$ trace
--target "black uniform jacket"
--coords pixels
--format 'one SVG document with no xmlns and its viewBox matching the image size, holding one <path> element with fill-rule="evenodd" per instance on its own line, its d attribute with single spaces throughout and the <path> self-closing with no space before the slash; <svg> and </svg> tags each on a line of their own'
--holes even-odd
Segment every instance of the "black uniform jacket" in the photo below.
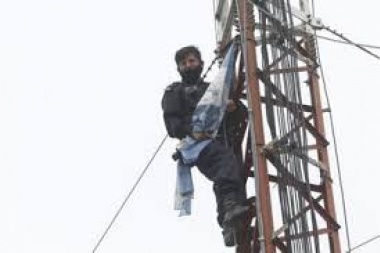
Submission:
<svg viewBox="0 0 380 253">
<path fill-rule="evenodd" d="M 162 106 L 164 114 L 164 119 L 167 131 L 170 137 L 181 139 L 187 135 L 191 135 L 192 131 L 191 121 L 193 113 L 199 101 L 205 92 L 209 85 L 209 83 L 201 82 L 197 84 L 191 84 L 176 82 L 166 88 L 162 101 Z M 221 141 L 231 143 L 232 141 L 241 142 L 247 125 L 247 120 L 248 114 L 246 106 L 241 101 L 237 100 L 235 103 L 237 108 L 234 112 L 226 113 L 220 127 L 216 138 Z"/>
<path fill-rule="evenodd" d="M 164 94 L 162 101 L 162 107 L 164 114 L 164 119 L 167 131 L 170 137 L 181 139 L 187 135 L 191 135 L 192 129 L 191 122 L 193 113 L 199 101 L 205 92 L 208 87 L 209 83 L 204 82 L 200 82 L 196 84 L 191 84 L 180 82 L 175 82 L 167 87 Z"/>
</svg>

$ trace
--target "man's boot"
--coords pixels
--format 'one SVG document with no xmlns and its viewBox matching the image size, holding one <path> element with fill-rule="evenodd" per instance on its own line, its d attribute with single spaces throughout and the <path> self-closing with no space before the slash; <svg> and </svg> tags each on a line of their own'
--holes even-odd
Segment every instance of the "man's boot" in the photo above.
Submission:
<svg viewBox="0 0 380 253">
<path fill-rule="evenodd" d="M 231 226 L 229 225 L 225 225 L 222 232 L 224 240 L 225 245 L 228 247 L 245 245 L 245 244 L 249 243 L 252 236 L 252 231 L 251 227 L 247 224 L 244 224 L 247 222 L 243 219 L 239 219 L 241 220 L 236 220 Z"/>
<path fill-rule="evenodd" d="M 234 229 L 231 227 L 224 226 L 223 229 L 222 233 L 224 241 L 225 246 L 230 247 L 235 246 Z"/>
<path fill-rule="evenodd" d="M 237 237 L 239 229 L 239 225 L 242 221 L 249 211 L 249 207 L 247 206 L 242 206 L 232 199 L 225 199 L 223 203 L 224 207 L 225 211 L 226 210 L 223 221 L 223 232 L 222 232 L 225 245 L 230 247 L 231 246 L 235 246 L 238 242 L 238 238 Z"/>
</svg>

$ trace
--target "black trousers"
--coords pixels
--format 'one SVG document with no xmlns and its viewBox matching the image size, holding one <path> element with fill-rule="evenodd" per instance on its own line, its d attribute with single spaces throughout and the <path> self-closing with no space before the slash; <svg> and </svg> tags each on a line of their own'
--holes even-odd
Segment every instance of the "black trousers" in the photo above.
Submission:
<svg viewBox="0 0 380 253">
<path fill-rule="evenodd" d="M 221 227 L 224 219 L 224 215 L 226 211 L 226 202 L 232 203 L 231 201 L 238 204 L 243 204 L 246 198 L 245 189 L 245 179 L 243 175 L 243 171 L 237 159 L 231 150 L 221 143 L 215 140 L 213 140 L 200 154 L 198 159 L 195 165 L 197 166 L 201 173 L 205 175 L 210 180 L 213 182 L 213 188 L 216 199 L 218 216 L 217 218 L 218 222 Z"/>
</svg>

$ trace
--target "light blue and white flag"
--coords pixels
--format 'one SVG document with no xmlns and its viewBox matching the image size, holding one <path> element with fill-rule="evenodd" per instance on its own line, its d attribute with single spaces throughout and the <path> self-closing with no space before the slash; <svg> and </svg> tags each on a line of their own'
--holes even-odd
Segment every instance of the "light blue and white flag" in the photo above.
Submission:
<svg viewBox="0 0 380 253">
<path fill-rule="evenodd" d="M 232 43 L 225 57 L 221 67 L 217 75 L 204 94 L 198 104 L 193 114 L 192 120 L 193 128 L 193 133 L 202 132 L 208 133 L 213 137 L 215 137 L 223 118 L 229 97 L 230 91 L 234 81 L 234 73 L 235 51 L 235 43 Z"/>
</svg>

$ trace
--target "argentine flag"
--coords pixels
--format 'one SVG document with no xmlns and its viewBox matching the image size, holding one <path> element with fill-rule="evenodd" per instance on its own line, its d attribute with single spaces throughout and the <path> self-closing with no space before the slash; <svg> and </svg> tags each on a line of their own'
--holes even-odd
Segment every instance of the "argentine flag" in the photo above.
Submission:
<svg viewBox="0 0 380 253">
<path fill-rule="evenodd" d="M 209 134 L 213 137 L 215 137 L 224 116 L 224 115 L 229 97 L 230 91 L 234 81 L 234 75 L 235 49 L 236 45 L 233 41 L 224 59 L 221 67 L 216 77 L 210 84 L 208 88 L 198 104 L 193 114 L 192 119 L 193 133 L 205 132 Z"/>
</svg>

